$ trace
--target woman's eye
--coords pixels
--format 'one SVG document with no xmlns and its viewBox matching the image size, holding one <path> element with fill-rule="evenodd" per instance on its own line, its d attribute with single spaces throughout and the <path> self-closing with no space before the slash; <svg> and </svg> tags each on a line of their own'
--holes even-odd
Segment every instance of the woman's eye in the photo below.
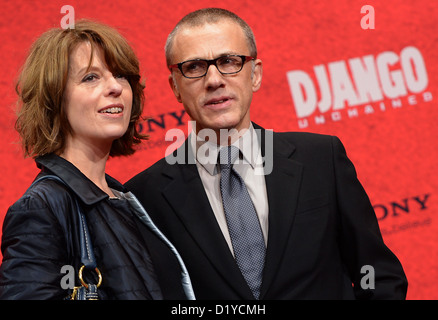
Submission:
<svg viewBox="0 0 438 320">
<path fill-rule="evenodd" d="M 93 80 L 97 79 L 97 76 L 94 74 L 88 74 L 90 75 L 86 75 L 83 79 L 82 81 L 85 82 L 93 81 Z"/>
</svg>

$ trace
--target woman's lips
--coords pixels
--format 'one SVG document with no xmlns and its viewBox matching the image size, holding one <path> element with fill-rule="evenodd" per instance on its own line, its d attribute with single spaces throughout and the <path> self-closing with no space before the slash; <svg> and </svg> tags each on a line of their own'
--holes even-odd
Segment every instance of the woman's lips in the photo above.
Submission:
<svg viewBox="0 0 438 320">
<path fill-rule="evenodd" d="M 118 116 L 122 114 L 124 109 L 123 105 L 119 104 L 112 104 L 114 105 L 109 105 L 99 110 L 98 109 L 98 113 L 103 114 L 109 116 Z"/>
</svg>

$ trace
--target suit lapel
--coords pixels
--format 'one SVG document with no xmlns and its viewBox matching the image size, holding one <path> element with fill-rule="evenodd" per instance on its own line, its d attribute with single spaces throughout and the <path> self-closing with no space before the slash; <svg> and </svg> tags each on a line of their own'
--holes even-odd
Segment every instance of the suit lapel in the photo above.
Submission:
<svg viewBox="0 0 438 320">
<path fill-rule="evenodd" d="M 272 161 L 272 172 L 265 175 L 265 180 L 268 198 L 269 214 L 269 225 L 268 240 L 264 272 L 263 281 L 261 291 L 261 299 L 265 296 L 276 274 L 282 258 L 292 227 L 295 215 L 295 210 L 297 205 L 302 173 L 302 164 L 290 159 L 296 148 L 280 136 L 282 135 L 267 131 L 254 124 L 255 129 L 258 134 L 262 152 L 266 166 L 267 162 Z M 272 152 L 268 152 L 270 147 L 269 143 L 273 144 L 271 148 Z M 272 134 L 273 139 L 268 139 L 270 134 Z"/>
<path fill-rule="evenodd" d="M 185 154 L 184 158 L 187 164 L 177 164 L 167 167 L 163 174 L 171 178 L 171 181 L 163 191 L 163 195 L 170 204 L 201 250 L 226 281 L 241 295 L 243 299 L 250 299 L 252 294 L 243 277 L 231 253 L 220 229 L 210 205 L 208 198 L 206 194 L 196 166 L 194 163 L 194 157 L 190 147 L 190 143 L 186 140 L 185 144 L 179 148 L 176 152 L 184 150 Z"/>
<path fill-rule="evenodd" d="M 193 154 L 189 147 L 189 143 L 186 139 L 185 144 L 176 151 L 185 151 L 185 164 L 177 164 L 167 167 L 163 174 L 171 178 L 170 182 L 163 191 L 163 195 L 171 205 L 173 209 L 204 254 L 223 277 L 244 299 L 253 299 L 252 294 L 231 254 L 214 215 L 195 164 L 193 158 Z M 280 136 L 280 134 L 273 133 L 273 139 L 266 139 L 271 133 L 254 124 L 261 146 L 262 155 L 266 161 L 272 161 L 272 171 L 265 176 L 269 208 L 269 229 L 267 250 L 261 294 L 261 299 L 266 295 L 279 267 L 293 225 L 302 175 L 302 165 L 290 158 L 296 148 Z"/>
</svg>

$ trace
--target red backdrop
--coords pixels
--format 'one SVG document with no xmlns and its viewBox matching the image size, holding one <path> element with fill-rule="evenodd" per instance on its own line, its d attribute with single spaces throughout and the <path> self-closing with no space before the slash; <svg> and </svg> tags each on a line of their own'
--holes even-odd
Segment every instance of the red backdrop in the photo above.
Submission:
<svg viewBox="0 0 438 320">
<path fill-rule="evenodd" d="M 141 123 L 141 129 L 152 136 L 133 157 L 110 159 L 106 172 L 123 182 L 164 156 L 167 145 L 164 136 L 169 129 L 178 128 L 187 133 L 188 118 L 168 87 L 163 48 L 167 34 L 185 13 L 207 6 L 220 6 L 237 13 L 253 27 L 264 68 L 262 89 L 253 97 L 252 119 L 262 126 L 279 131 L 308 131 L 336 135 L 341 138 L 376 211 L 385 241 L 403 263 L 409 282 L 408 299 L 438 299 L 438 201 L 437 130 L 438 69 L 436 20 L 438 16 L 438 2 L 427 0 L 352 1 L 348 0 L 327 1 L 317 0 L 232 1 L 170 0 L 99 1 L 69 1 L 75 10 L 75 18 L 92 18 L 117 27 L 131 42 L 139 57 L 146 85 L 146 105 L 144 115 L 152 118 Z M 66 1 L 2 1 L 0 5 L 1 70 L 0 87 L 3 115 L 0 119 L 0 158 L 1 164 L 0 187 L 0 223 L 10 205 L 24 193 L 38 171 L 32 159 L 23 159 L 17 135 L 13 129 L 15 101 L 14 84 L 20 67 L 33 40 L 50 27 L 59 26 L 63 15 L 59 12 Z M 375 29 L 363 29 L 360 22 L 366 14 L 360 10 L 366 4 L 373 6 L 375 15 Z"/>
</svg>

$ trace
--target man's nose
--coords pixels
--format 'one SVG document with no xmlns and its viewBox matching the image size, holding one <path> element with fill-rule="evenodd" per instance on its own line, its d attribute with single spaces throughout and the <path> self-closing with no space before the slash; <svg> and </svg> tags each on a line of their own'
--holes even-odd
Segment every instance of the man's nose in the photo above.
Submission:
<svg viewBox="0 0 438 320">
<path fill-rule="evenodd" d="M 207 72 L 205 76 L 205 84 L 207 89 L 215 89 L 221 87 L 225 85 L 225 80 L 224 76 L 220 73 L 217 67 L 213 64 L 208 67 Z"/>
</svg>

